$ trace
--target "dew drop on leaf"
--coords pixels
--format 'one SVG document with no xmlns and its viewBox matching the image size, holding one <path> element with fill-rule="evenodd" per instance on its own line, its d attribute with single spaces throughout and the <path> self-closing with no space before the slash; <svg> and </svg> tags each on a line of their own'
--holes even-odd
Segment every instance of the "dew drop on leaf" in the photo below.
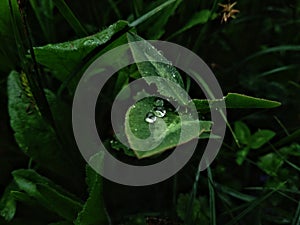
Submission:
<svg viewBox="0 0 300 225">
<path fill-rule="evenodd" d="M 150 112 L 148 113 L 147 114 L 145 118 L 145 121 L 148 123 L 154 123 L 155 122 L 157 118 L 154 113 Z"/>
<path fill-rule="evenodd" d="M 166 115 L 166 111 L 163 107 L 159 106 L 154 108 L 154 112 L 155 116 L 159 117 L 160 118 L 164 117 Z"/>
<path fill-rule="evenodd" d="M 156 99 L 154 103 L 155 106 L 160 107 L 164 106 L 164 101 L 161 99 Z"/>
</svg>

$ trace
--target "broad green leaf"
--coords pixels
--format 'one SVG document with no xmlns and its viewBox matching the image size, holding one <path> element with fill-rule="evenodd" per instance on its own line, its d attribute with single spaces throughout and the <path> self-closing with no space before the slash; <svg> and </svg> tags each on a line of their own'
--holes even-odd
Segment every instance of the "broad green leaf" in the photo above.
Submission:
<svg viewBox="0 0 300 225">
<path fill-rule="evenodd" d="M 280 102 L 253 97 L 241 94 L 233 93 L 229 93 L 222 99 L 211 100 L 203 99 L 193 99 L 193 102 L 198 111 L 202 113 L 206 113 L 210 111 L 210 107 L 212 108 L 219 105 L 217 104 L 221 101 L 225 101 L 226 107 L 227 108 L 237 108 L 235 109 L 244 108 L 272 108 L 280 106 L 281 104 Z"/>
<path fill-rule="evenodd" d="M 254 149 L 258 149 L 259 148 L 265 144 L 270 140 L 276 135 L 276 133 L 270 130 L 259 130 L 251 136 L 250 144 L 250 148 Z"/>
<path fill-rule="evenodd" d="M 239 142 L 239 143 L 247 145 L 249 141 L 251 136 L 251 133 L 247 125 L 244 123 L 240 121 L 236 121 L 234 124 L 234 132 Z"/>
<path fill-rule="evenodd" d="M 10 221 L 13 219 L 16 212 L 16 203 L 14 198 L 11 194 L 11 191 L 14 190 L 18 189 L 16 185 L 13 183 L 11 183 L 11 184 L 7 186 L 1 198 L 0 203 L 0 216 L 2 216 L 6 221 Z"/>
<path fill-rule="evenodd" d="M 63 150 L 52 127 L 43 119 L 35 105 L 34 99 L 30 96 L 21 83 L 19 73 L 12 71 L 8 78 L 8 107 L 10 119 L 10 123 L 13 130 L 15 138 L 19 146 L 25 153 L 42 166 L 59 174 L 63 171 L 67 174 L 71 174 L 71 163 L 68 157 Z"/>
<path fill-rule="evenodd" d="M 102 177 L 89 166 L 87 164 L 86 173 L 86 181 L 88 186 L 89 192 L 89 196 L 77 218 L 74 222 L 75 225 L 91 225 L 106 224 L 110 224 L 108 215 L 105 208 L 103 197 L 103 185 L 102 181 L 103 181 Z M 98 167 L 102 167 L 103 159 L 104 155 L 100 152 L 91 158 L 90 163 Z"/>
<path fill-rule="evenodd" d="M 130 46 L 134 59 L 138 62 L 140 62 L 136 64 L 141 75 L 149 85 L 154 83 L 157 87 L 157 91 L 164 96 L 168 98 L 171 98 L 178 102 L 182 105 L 186 105 L 188 103 L 186 99 L 185 92 L 183 88 L 183 81 L 179 73 L 163 55 L 148 42 L 137 35 L 132 33 L 127 34 Z M 165 79 L 156 80 L 152 78 L 156 76 Z M 138 42 L 138 44 L 131 43 L 132 42 Z"/>
<path fill-rule="evenodd" d="M 20 189 L 25 192 L 31 197 L 38 201 L 42 206 L 51 211 L 54 212 L 63 218 L 69 221 L 73 221 L 82 207 L 80 200 L 57 185 L 48 179 L 38 174 L 33 170 L 28 170 L 20 169 L 22 170 L 17 170 L 13 172 L 13 176 L 15 181 Z"/>
<path fill-rule="evenodd" d="M 266 155 L 259 158 L 259 160 L 257 164 L 265 173 L 271 176 L 276 176 L 277 174 L 277 172 L 282 165 L 283 165 L 284 161 L 283 159 L 279 157 L 276 153 L 270 153 Z"/>
<path fill-rule="evenodd" d="M 157 118 L 154 124 L 150 124 L 145 121 L 145 118 L 148 112 L 152 111 L 155 100 L 154 96 L 143 99 L 135 104 L 134 106 L 130 107 L 126 114 L 125 123 L 125 132 L 130 146 L 138 158 L 144 158 L 159 154 L 178 145 L 183 144 L 191 140 L 199 137 L 203 132 L 210 132 L 212 123 L 209 121 L 202 121 L 196 120 L 187 115 L 183 116 L 184 120 L 181 122 L 179 115 L 175 112 L 167 109 L 166 117 L 161 118 Z M 183 126 L 192 128 L 191 129 L 181 130 Z M 179 143 L 181 132 L 182 132 L 181 142 Z M 152 150 L 143 151 L 145 148 Z M 196 126 L 197 130 L 194 130 Z"/>
<path fill-rule="evenodd" d="M 185 25 L 180 29 L 170 36 L 169 39 L 186 31 L 193 27 L 198 25 L 207 23 L 210 19 L 212 20 L 216 18 L 218 15 L 217 13 L 213 13 L 209 10 L 208 9 L 204 9 L 194 14 L 190 20 L 188 21 L 186 25 Z"/>
<path fill-rule="evenodd" d="M 118 21 L 102 31 L 93 35 L 79 39 L 73 41 L 55 44 L 49 44 L 45 46 L 39 47 L 35 47 L 34 50 L 36 57 L 37 62 L 51 69 L 56 77 L 56 78 L 63 82 L 69 74 L 74 71 L 76 67 L 82 60 L 86 56 L 94 49 L 98 46 L 102 45 L 109 41 L 115 33 L 127 27 L 127 22 L 123 21 Z"/>
</svg>

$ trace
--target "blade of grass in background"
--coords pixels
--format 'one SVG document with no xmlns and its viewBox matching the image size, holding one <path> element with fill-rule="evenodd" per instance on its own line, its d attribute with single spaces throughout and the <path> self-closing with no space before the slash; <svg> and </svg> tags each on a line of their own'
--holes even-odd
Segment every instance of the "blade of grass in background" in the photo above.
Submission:
<svg viewBox="0 0 300 225">
<path fill-rule="evenodd" d="M 192 225 L 193 224 L 192 217 L 193 207 L 197 192 L 199 179 L 200 177 L 200 169 L 198 169 L 196 175 L 194 182 L 192 191 L 190 195 L 190 198 L 188 206 L 186 209 L 185 217 L 184 222 L 184 224 L 188 225 Z"/>
<path fill-rule="evenodd" d="M 300 223 L 300 203 L 299 201 L 297 209 L 295 213 L 295 215 L 292 222 L 292 225 L 299 225 Z"/>
<path fill-rule="evenodd" d="M 53 2 L 60 12 L 70 25 L 79 37 L 86 36 L 88 35 L 87 31 L 85 29 L 78 19 L 76 17 L 64 0 L 53 0 Z"/>
<path fill-rule="evenodd" d="M 117 5 L 114 0 L 108 0 L 110 5 L 111 5 L 112 8 L 116 15 L 117 15 L 118 19 L 121 19 L 122 17 L 121 13 L 117 6 Z"/>
<path fill-rule="evenodd" d="M 241 67 L 246 63 L 251 60 L 257 57 L 267 54 L 276 52 L 293 51 L 300 51 L 300 45 L 280 45 L 282 46 L 277 46 L 269 48 L 256 52 L 253 54 L 247 57 L 232 68 L 233 70 Z"/>
<path fill-rule="evenodd" d="M 55 33 L 54 30 L 54 22 L 53 13 L 54 5 L 52 0 L 46 1 L 30 0 L 30 3 L 34 13 L 35 13 L 37 20 L 42 30 L 44 36 L 47 42 L 53 42 L 54 40 Z"/>
<path fill-rule="evenodd" d="M 213 180 L 212 173 L 210 167 L 207 168 L 208 179 L 209 197 L 210 215 L 210 223 L 211 225 L 215 225 L 217 224 L 216 215 L 215 198 L 214 182 Z"/>
<path fill-rule="evenodd" d="M 268 71 L 262 73 L 257 76 L 258 77 L 263 77 L 271 75 L 275 73 L 281 72 L 284 71 L 296 69 L 300 67 L 299 65 L 294 65 L 296 64 L 292 65 L 291 65 L 279 67 Z"/>
<path fill-rule="evenodd" d="M 263 202 L 272 195 L 280 189 L 280 188 L 285 182 L 284 183 L 280 183 L 273 191 L 271 191 L 263 196 L 255 200 L 244 210 L 232 220 L 228 223 L 225 224 L 227 225 L 233 225 L 237 223 L 239 221 L 245 216 L 260 205 Z"/>
<path fill-rule="evenodd" d="M 139 25 L 147 20 L 154 15 L 162 10 L 169 5 L 177 1 L 178 0 L 168 0 L 168 1 L 162 4 L 145 14 L 136 20 L 130 23 L 129 25 L 130 27 L 134 27 Z"/>
<path fill-rule="evenodd" d="M 218 15 L 207 9 L 204 9 L 195 14 L 193 16 L 187 24 L 177 31 L 168 37 L 167 40 L 169 40 L 196 26 L 199 25 L 207 23 L 210 20 L 212 20 L 216 18 L 217 16 Z"/>
</svg>

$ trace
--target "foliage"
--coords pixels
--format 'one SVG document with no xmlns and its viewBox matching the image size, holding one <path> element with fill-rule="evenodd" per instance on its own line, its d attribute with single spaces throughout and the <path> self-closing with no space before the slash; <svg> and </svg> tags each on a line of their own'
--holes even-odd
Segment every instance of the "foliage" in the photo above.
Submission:
<svg viewBox="0 0 300 225">
<path fill-rule="evenodd" d="M 134 0 L 129 2 L 119 1 L 70 1 L 56 0 L 40 1 L 36 0 L 24 1 L 9 0 L 0 2 L 0 72 L 1 76 L 0 149 L 0 224 L 44 225 L 153 224 L 298 224 L 300 216 L 299 196 L 300 148 L 299 101 L 299 78 L 300 44 L 299 25 L 300 6 L 298 1 L 242 1 L 234 4 L 236 19 L 228 14 L 224 23 L 224 1 L 188 1 L 176 0 L 162 1 Z M 99 135 L 114 156 L 122 161 L 138 165 L 148 165 L 163 159 L 175 146 L 184 144 L 194 139 L 199 139 L 196 152 L 186 166 L 171 179 L 148 187 L 128 187 L 105 180 L 84 162 L 77 148 L 72 131 L 72 101 L 76 87 L 85 69 L 95 58 L 116 47 L 136 41 L 142 41 L 146 46 L 144 50 L 131 45 L 130 50 L 133 58 L 142 57 L 149 60 L 123 68 L 112 77 L 102 91 L 97 104 L 95 119 L 99 129 Z M 186 107 L 181 110 L 165 102 L 163 115 L 152 124 L 145 121 L 147 113 L 155 113 L 157 99 L 148 95 L 129 107 L 125 116 L 121 134 L 113 134 L 110 122 L 110 109 L 115 96 L 132 81 L 142 77 L 152 86 L 149 75 L 167 79 L 188 91 L 191 101 L 174 87 L 162 82 L 154 83 L 159 95 Z M 225 94 L 224 98 L 207 100 L 192 79 L 173 66 L 164 55 L 147 41 L 152 39 L 166 40 L 188 47 L 207 63 L 216 76 Z M 210 111 L 216 108 L 220 102 L 225 102 L 228 116 L 226 123 L 231 133 L 227 132 L 218 157 L 206 172 L 198 171 L 199 161 L 208 138 L 219 138 L 212 129 Z M 160 143 L 149 151 L 142 151 L 144 147 L 140 139 L 147 139 L 153 133 L 151 143 Z M 103 166 L 103 154 L 97 154 L 90 158 L 94 165 Z M 184 126 L 201 128 L 195 132 L 192 128 L 180 139 L 180 132 Z M 196 120 L 188 113 L 193 103 L 199 116 Z M 141 90 L 135 98 L 143 96 L 148 90 Z M 127 147 L 119 139 L 120 135 L 128 141 Z M 121 98 L 128 99 L 129 94 L 124 92 Z M 156 63 L 153 58 L 159 59 L 166 63 Z M 182 123 L 180 116 L 186 118 Z"/>
</svg>

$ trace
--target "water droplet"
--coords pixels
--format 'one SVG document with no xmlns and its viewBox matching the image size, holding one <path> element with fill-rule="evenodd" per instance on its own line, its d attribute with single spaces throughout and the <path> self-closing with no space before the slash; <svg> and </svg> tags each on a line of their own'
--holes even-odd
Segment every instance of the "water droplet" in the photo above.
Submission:
<svg viewBox="0 0 300 225">
<path fill-rule="evenodd" d="M 164 101 L 161 99 L 156 99 L 154 103 L 154 106 L 160 107 L 164 106 Z"/>
<path fill-rule="evenodd" d="M 161 50 L 160 50 L 157 52 L 161 55 L 163 55 L 163 51 Z"/>
<path fill-rule="evenodd" d="M 87 39 L 89 40 L 84 41 L 83 45 L 88 46 L 98 45 L 97 44 L 97 42 L 96 41 L 92 39 Z"/>
<path fill-rule="evenodd" d="M 160 118 L 164 117 L 166 115 L 166 111 L 163 107 L 159 106 L 154 108 L 154 112 L 155 116 L 159 117 Z"/>
<path fill-rule="evenodd" d="M 145 121 L 148 123 L 154 123 L 155 122 L 157 118 L 154 113 L 150 112 L 148 113 L 147 114 L 145 118 Z"/>
</svg>

